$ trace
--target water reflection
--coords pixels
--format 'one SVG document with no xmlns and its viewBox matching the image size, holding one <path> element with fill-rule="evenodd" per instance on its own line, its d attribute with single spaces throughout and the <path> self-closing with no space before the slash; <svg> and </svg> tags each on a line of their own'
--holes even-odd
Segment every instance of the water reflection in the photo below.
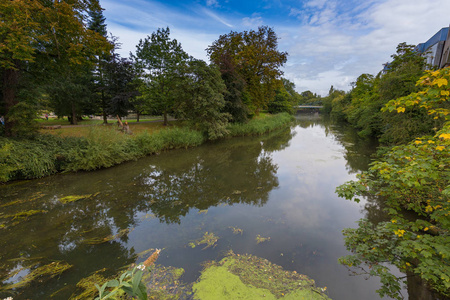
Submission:
<svg viewBox="0 0 450 300">
<path fill-rule="evenodd" d="M 111 272 L 136 260 L 134 246 L 130 247 L 127 234 L 117 234 L 137 227 L 142 220 L 136 216 L 151 212 L 163 223 L 180 223 L 180 218 L 187 215 L 191 209 L 205 209 L 222 204 L 244 203 L 262 207 L 268 200 L 268 193 L 279 185 L 276 175 L 277 165 L 272 161 L 271 152 L 285 148 L 293 136 L 289 128 L 273 134 L 255 138 L 238 138 L 187 151 L 181 150 L 163 154 L 165 158 L 152 157 L 111 169 L 81 174 L 60 175 L 38 180 L 0 186 L 1 201 L 0 278 L 2 286 L 15 282 L 32 270 L 55 261 L 65 261 L 74 267 L 63 273 L 57 281 L 51 279 L 51 288 L 44 284 L 31 286 L 13 292 L 14 299 L 44 298 L 63 288 L 56 298 L 67 299 L 71 291 L 65 285 L 73 287 L 78 280 L 97 270 L 107 267 Z M 63 203 L 66 196 L 80 196 L 77 201 Z M 0 298 L 11 296 L 10 292 L 0 291 Z"/>
<path fill-rule="evenodd" d="M 151 208 L 151 212 L 163 222 L 170 223 L 180 223 L 180 217 L 186 216 L 192 208 L 203 210 L 225 203 L 229 205 L 243 203 L 258 206 L 264 205 L 268 200 L 268 193 L 279 185 L 276 175 L 277 165 L 272 161 L 271 152 L 280 150 L 287 146 L 292 136 L 291 130 L 287 128 L 276 135 L 270 135 L 255 142 L 254 138 L 240 138 L 240 139 L 218 144 L 212 152 L 209 148 L 200 148 L 188 156 L 184 155 L 170 154 L 163 160 L 154 160 L 151 165 L 143 169 L 141 173 L 134 178 L 140 198 L 145 199 Z"/>
<path fill-rule="evenodd" d="M 96 172 L 62 175 L 16 184 L 0 186 L 0 227 L 0 279 L 3 285 L 15 281 L 8 278 L 13 270 L 25 269 L 16 277 L 25 275 L 27 270 L 56 261 L 65 261 L 74 267 L 55 278 L 17 290 L 14 299 L 47 299 L 53 294 L 54 299 L 68 299 L 74 290 L 77 281 L 104 267 L 111 273 L 123 266 L 137 260 L 137 253 L 150 248 L 164 248 L 158 262 L 167 266 L 183 267 L 186 271 L 183 280 L 192 281 L 198 277 L 202 262 L 213 259 L 221 259 L 226 251 L 232 249 L 237 253 L 249 253 L 266 258 L 284 267 L 313 277 L 320 286 L 328 286 L 332 299 L 378 299 L 375 289 L 380 285 L 376 282 L 348 276 L 346 269 L 337 263 L 337 258 L 348 253 L 344 247 L 341 232 L 342 228 L 354 226 L 354 222 L 365 215 L 370 218 L 383 218 L 382 207 L 378 199 L 367 199 L 364 206 L 337 198 L 334 192 L 336 186 L 354 178 L 354 174 L 366 169 L 375 146 L 369 141 L 361 141 L 353 130 L 313 114 L 300 116 L 294 126 L 263 136 L 230 139 L 207 144 L 193 149 L 172 151 Z M 187 244 L 202 237 L 205 232 L 213 232 L 219 239 L 216 247 L 191 249 Z M 6 216 L 32 210 L 40 212 L 23 219 Z M 85 196 L 76 201 L 63 203 L 64 196 Z M 271 237 L 270 241 L 258 244 L 254 238 L 258 236 Z M 231 227 L 243 229 L 243 234 L 233 234 Z M 0 299 L 10 296 L 8 292 L 0 291 Z"/>
</svg>

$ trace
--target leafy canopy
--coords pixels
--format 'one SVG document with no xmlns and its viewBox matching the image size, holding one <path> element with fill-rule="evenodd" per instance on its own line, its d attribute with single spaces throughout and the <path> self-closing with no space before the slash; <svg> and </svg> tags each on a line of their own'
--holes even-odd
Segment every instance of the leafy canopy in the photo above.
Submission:
<svg viewBox="0 0 450 300">
<path fill-rule="evenodd" d="M 357 196 L 363 196 L 369 193 L 383 198 L 391 221 L 375 224 L 368 220 L 361 220 L 357 229 L 344 229 L 346 245 L 355 254 L 341 258 L 340 262 L 350 267 L 368 265 L 369 269 L 368 274 L 380 276 L 383 285 L 379 292 L 381 296 L 386 295 L 400 299 L 400 279 L 393 275 L 388 267 L 381 263 L 388 262 L 394 265 L 404 272 L 416 275 L 425 281 L 435 291 L 446 297 L 450 296 L 450 214 L 450 174 L 447 169 L 450 164 L 450 110 L 449 106 L 450 92 L 450 68 L 435 71 L 428 71 L 417 83 L 419 91 L 397 99 L 389 101 L 383 110 L 402 114 L 409 108 L 424 108 L 431 117 L 444 119 L 444 125 L 432 136 L 423 136 L 412 141 L 407 144 L 394 147 L 379 159 L 373 163 L 369 171 L 359 175 L 359 180 L 349 182 L 337 188 L 339 196 L 358 201 Z M 409 217 L 404 211 L 409 211 Z"/>
</svg>

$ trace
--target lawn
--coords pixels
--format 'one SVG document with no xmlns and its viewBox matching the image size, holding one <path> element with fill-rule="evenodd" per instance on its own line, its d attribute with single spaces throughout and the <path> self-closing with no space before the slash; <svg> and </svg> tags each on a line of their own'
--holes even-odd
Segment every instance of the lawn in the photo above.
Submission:
<svg viewBox="0 0 450 300">
<path fill-rule="evenodd" d="M 69 136 L 76 137 L 80 137 L 87 136 L 93 126 L 104 128 L 105 130 L 109 130 L 111 128 L 115 128 L 119 129 L 116 122 L 111 122 L 106 125 L 102 125 L 101 121 L 100 123 L 82 123 L 79 125 L 93 125 L 91 126 L 70 126 L 58 129 L 40 129 L 40 133 L 48 133 L 63 137 Z M 170 121 L 168 127 L 164 126 L 162 122 L 141 122 L 137 123 L 130 120 L 126 120 L 129 122 L 129 127 L 133 134 L 137 134 L 146 131 L 151 134 L 174 126 L 178 126 L 179 122 L 177 121 Z M 66 124 L 50 124 L 42 126 L 63 125 L 68 125 Z"/>
</svg>

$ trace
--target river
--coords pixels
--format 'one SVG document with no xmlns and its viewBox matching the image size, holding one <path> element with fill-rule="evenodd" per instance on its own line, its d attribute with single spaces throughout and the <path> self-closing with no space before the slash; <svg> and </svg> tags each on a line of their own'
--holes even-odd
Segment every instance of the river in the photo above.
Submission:
<svg viewBox="0 0 450 300">
<path fill-rule="evenodd" d="M 193 282 L 199 277 L 202 262 L 221 259 L 229 249 L 242 254 L 247 253 L 262 257 L 289 270 L 308 275 L 321 287 L 327 287 L 328 295 L 333 299 L 380 299 L 375 290 L 380 287 L 379 279 L 350 275 L 347 269 L 337 262 L 338 258 L 349 253 L 345 248 L 341 231 L 347 227 L 356 227 L 356 221 L 361 218 L 384 218 L 375 200 L 363 200 L 359 204 L 336 197 L 335 189 L 338 185 L 355 178 L 356 174 L 366 169 L 376 146 L 375 142 L 360 140 L 353 129 L 333 123 L 316 114 L 297 115 L 295 125 L 263 136 L 235 138 L 209 143 L 193 149 L 170 151 L 99 171 L 57 175 L 37 180 L 17 182 L 0 186 L 0 277 L 3 285 L 16 282 L 36 266 L 56 261 L 65 261 L 74 267 L 54 278 L 18 289 L 14 299 L 48 299 L 52 294 L 54 299 L 68 299 L 80 279 L 102 268 L 114 270 L 136 261 L 136 254 L 150 248 L 163 248 L 157 263 L 184 269 L 183 282 Z M 190 243 L 202 237 L 205 232 L 214 233 L 219 239 L 214 247 L 189 247 Z M 21 211 L 33 211 L 29 217 L 16 215 Z M 255 240 L 258 236 L 271 239 L 260 243 Z M 11 295 L 0 290 L 0 299 Z M 238 235 L 232 229 L 242 229 Z"/>
</svg>

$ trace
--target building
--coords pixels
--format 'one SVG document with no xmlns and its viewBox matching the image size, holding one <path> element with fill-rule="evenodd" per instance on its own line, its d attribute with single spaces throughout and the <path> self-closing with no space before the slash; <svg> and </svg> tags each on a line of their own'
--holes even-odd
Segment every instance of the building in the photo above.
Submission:
<svg viewBox="0 0 450 300">
<path fill-rule="evenodd" d="M 443 55 L 447 54 L 447 62 L 449 58 L 449 51 L 450 46 L 449 37 L 449 27 L 445 27 L 440 30 L 427 41 L 425 43 L 421 43 L 416 46 L 415 50 L 425 57 L 428 68 L 440 68 L 442 64 L 441 61 L 443 61 Z"/>
<path fill-rule="evenodd" d="M 439 68 L 442 68 L 450 66 L 450 30 L 448 30 L 447 37 L 443 47 L 442 55 L 440 63 Z"/>
</svg>

